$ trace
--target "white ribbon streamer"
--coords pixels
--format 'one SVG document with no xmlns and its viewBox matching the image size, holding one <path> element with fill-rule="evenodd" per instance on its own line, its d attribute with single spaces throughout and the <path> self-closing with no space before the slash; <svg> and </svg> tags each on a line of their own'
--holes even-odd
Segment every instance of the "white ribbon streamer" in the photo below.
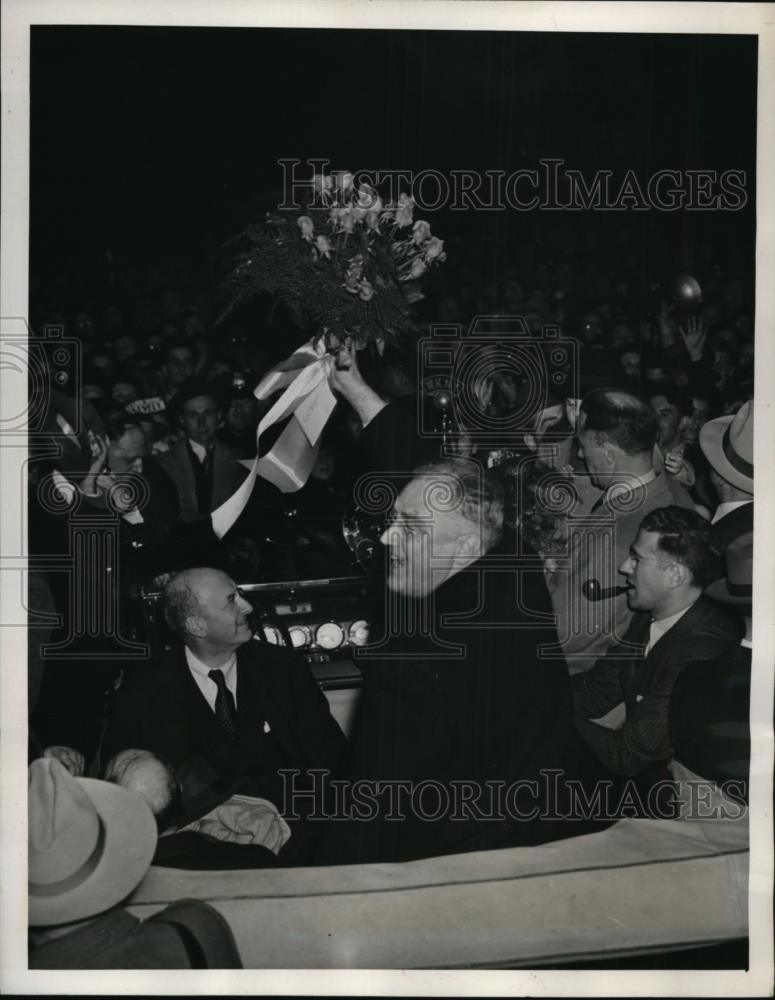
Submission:
<svg viewBox="0 0 775 1000">
<path fill-rule="evenodd" d="M 268 453 L 262 457 L 258 448 L 248 476 L 234 494 L 211 514 L 213 531 L 220 540 L 241 514 L 253 490 L 258 475 L 277 486 L 283 492 L 295 492 L 305 484 L 317 458 L 322 431 L 337 403 L 329 383 L 333 359 L 326 349 L 323 337 L 312 340 L 270 371 L 253 391 L 258 400 L 266 399 L 279 389 L 286 389 L 260 421 L 257 430 L 257 446 L 262 434 L 270 427 L 291 416 L 290 420 Z"/>
</svg>

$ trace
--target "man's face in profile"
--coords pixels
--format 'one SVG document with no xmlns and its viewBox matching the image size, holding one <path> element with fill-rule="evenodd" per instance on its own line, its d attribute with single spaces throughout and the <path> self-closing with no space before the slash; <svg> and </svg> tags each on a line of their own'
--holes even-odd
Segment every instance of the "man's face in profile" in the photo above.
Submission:
<svg viewBox="0 0 775 1000">
<path fill-rule="evenodd" d="M 671 557 L 659 549 L 660 533 L 640 530 L 630 547 L 628 556 L 618 569 L 624 575 L 628 589 L 626 602 L 632 611 L 654 611 L 662 605 L 668 592 L 667 571 L 671 564 Z"/>
<path fill-rule="evenodd" d="M 444 498 L 449 496 L 451 483 L 431 475 L 419 476 L 407 485 L 396 500 L 390 523 L 379 541 L 388 547 L 388 589 L 408 597 L 422 597 L 428 595 L 450 576 L 460 537 L 474 529 L 456 510 L 439 510 Z"/>
<path fill-rule="evenodd" d="M 222 572 L 213 569 L 205 579 L 199 582 L 197 589 L 197 596 L 201 610 L 200 615 L 207 625 L 207 639 L 213 646 L 223 648 L 236 648 L 249 640 L 253 634 L 250 619 L 253 607 L 243 595 L 232 579 Z"/>
<path fill-rule="evenodd" d="M 598 489 L 604 489 L 609 485 L 611 469 L 606 459 L 606 451 L 603 443 L 598 439 L 598 435 L 593 431 L 585 429 L 586 415 L 581 411 L 577 428 L 578 455 L 583 459 L 590 476 L 591 481 Z"/>
</svg>

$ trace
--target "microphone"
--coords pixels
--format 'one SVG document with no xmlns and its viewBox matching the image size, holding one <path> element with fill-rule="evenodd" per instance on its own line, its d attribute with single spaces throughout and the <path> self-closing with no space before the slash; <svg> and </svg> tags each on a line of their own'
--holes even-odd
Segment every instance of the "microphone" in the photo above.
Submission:
<svg viewBox="0 0 775 1000">
<path fill-rule="evenodd" d="M 591 579 L 585 581 L 582 585 L 582 594 L 590 601 L 595 602 L 615 598 L 624 593 L 626 593 L 629 588 L 625 586 L 617 586 L 606 588 L 602 588 L 600 582 L 596 579 Z"/>
</svg>

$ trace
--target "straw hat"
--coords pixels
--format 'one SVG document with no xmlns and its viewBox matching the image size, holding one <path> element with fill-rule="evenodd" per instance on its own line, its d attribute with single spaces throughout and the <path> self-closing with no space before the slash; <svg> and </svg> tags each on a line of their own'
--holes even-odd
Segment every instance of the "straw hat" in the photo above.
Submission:
<svg viewBox="0 0 775 1000">
<path fill-rule="evenodd" d="M 156 823 L 148 806 L 135 794 L 115 785 L 94 779 L 73 777 L 57 759 L 47 758 L 33 761 L 29 769 L 28 808 L 28 880 L 29 924 L 33 926 L 64 924 L 99 914 L 122 901 L 138 885 L 151 864 L 157 841 Z"/>
<path fill-rule="evenodd" d="M 704 424 L 700 431 L 699 440 L 700 446 L 709 463 L 718 474 L 730 484 L 749 493 L 753 493 L 753 400 L 749 400 L 732 416 L 728 415 L 717 418 Z"/>
</svg>

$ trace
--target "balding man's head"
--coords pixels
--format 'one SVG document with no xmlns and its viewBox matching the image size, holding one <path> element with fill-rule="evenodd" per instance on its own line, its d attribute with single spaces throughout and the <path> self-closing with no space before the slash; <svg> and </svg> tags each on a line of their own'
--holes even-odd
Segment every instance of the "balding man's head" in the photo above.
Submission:
<svg viewBox="0 0 775 1000">
<path fill-rule="evenodd" d="M 581 451 L 594 484 L 605 489 L 613 476 L 622 471 L 645 471 L 652 466 L 652 458 L 658 430 L 656 415 L 649 405 L 632 394 L 617 389 L 594 389 L 585 396 L 580 409 L 577 435 Z"/>
<path fill-rule="evenodd" d="M 106 765 L 103 776 L 104 780 L 114 783 L 135 793 L 147 803 L 156 819 L 158 828 L 160 833 L 173 825 L 180 809 L 180 787 L 172 767 L 159 757 L 147 751 L 138 749 L 128 749 L 118 752 Z"/>
<path fill-rule="evenodd" d="M 657 438 L 658 426 L 654 412 L 646 402 L 625 391 L 613 389 L 595 389 L 587 394 L 581 404 L 584 430 L 604 436 L 625 455 L 632 456 L 652 453 Z"/>
<path fill-rule="evenodd" d="M 214 568 L 200 567 L 182 571 L 171 578 L 164 590 L 162 603 L 165 619 L 172 630 L 188 646 L 217 652 L 235 649 L 249 640 L 253 634 L 248 620 L 253 608 L 227 574 Z"/>
</svg>

